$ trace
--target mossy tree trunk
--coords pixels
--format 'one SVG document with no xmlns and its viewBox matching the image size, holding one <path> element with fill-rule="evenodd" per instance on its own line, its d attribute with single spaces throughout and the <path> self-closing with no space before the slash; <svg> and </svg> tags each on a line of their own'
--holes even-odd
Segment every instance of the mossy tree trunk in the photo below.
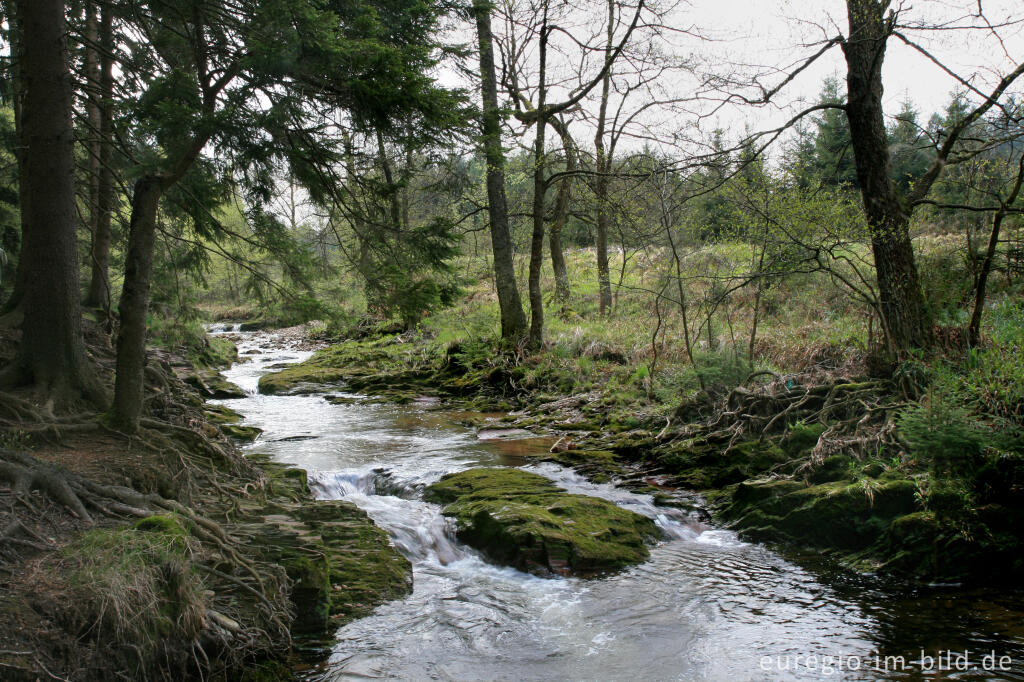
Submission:
<svg viewBox="0 0 1024 682">
<path fill-rule="evenodd" d="M 543 252 L 545 200 L 547 186 L 545 176 L 545 146 L 548 116 L 545 109 L 546 101 L 546 83 L 547 17 L 547 2 L 543 6 L 543 17 L 539 34 L 538 117 L 536 123 L 536 135 L 534 148 L 533 171 L 534 187 L 532 211 L 533 215 L 533 227 L 531 241 L 528 286 L 531 315 L 529 335 L 530 347 L 539 348 L 543 345 L 543 324 L 544 320 L 543 299 L 540 282 L 543 259 Z"/>
<path fill-rule="evenodd" d="M 596 222 L 596 251 L 599 292 L 599 311 L 602 316 L 611 313 L 612 299 L 608 255 L 609 207 L 609 175 L 611 162 L 605 143 L 607 114 L 611 82 L 611 69 L 606 69 L 602 81 L 602 89 L 595 138 L 595 165 L 596 177 L 594 182 Z M 615 21 L 615 0 L 608 0 L 607 38 L 605 47 L 606 63 L 610 63 L 612 58 Z"/>
<path fill-rule="evenodd" d="M 567 224 L 572 195 L 573 174 L 578 170 L 578 151 L 568 128 L 556 115 L 547 120 L 561 137 L 565 159 L 565 177 L 560 180 L 555 202 L 554 215 L 549 232 L 549 247 L 555 283 L 555 300 L 560 303 L 568 303 L 571 293 L 561 236 L 564 229 Z"/>
<path fill-rule="evenodd" d="M 848 101 L 846 107 L 858 180 L 870 231 L 879 292 L 879 304 L 887 338 L 895 352 L 930 346 L 932 338 L 932 321 L 926 307 L 909 232 L 910 208 L 894 187 L 889 177 L 890 155 L 882 102 L 883 93 L 882 70 L 887 40 L 895 29 L 895 14 L 886 14 L 889 2 L 882 0 L 848 0 L 849 36 L 842 46 L 847 62 Z"/>
</svg>

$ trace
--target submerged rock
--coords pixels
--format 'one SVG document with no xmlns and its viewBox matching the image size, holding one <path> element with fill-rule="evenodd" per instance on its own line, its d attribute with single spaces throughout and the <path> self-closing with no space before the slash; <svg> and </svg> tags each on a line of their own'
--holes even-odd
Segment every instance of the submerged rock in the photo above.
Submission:
<svg viewBox="0 0 1024 682">
<path fill-rule="evenodd" d="M 448 475 L 426 489 L 425 499 L 445 505 L 442 513 L 456 520 L 459 538 L 482 551 L 494 560 L 539 575 L 587 575 L 614 570 L 643 561 L 650 555 L 646 544 L 659 536 L 652 520 L 600 498 L 568 493 L 543 476 L 512 468 L 481 468 Z"/>
</svg>

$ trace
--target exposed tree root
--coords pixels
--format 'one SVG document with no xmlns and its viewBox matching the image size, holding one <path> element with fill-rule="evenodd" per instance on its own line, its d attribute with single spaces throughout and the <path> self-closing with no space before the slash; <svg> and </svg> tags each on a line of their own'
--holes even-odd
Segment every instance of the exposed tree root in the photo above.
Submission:
<svg viewBox="0 0 1024 682">
<path fill-rule="evenodd" d="M 770 372 L 758 372 L 748 378 L 747 383 L 759 376 L 772 376 L 771 382 L 753 389 L 743 386 L 733 389 L 726 397 L 721 411 L 712 419 L 684 427 L 677 437 L 700 437 L 711 443 L 726 443 L 725 453 L 739 442 L 779 435 L 797 423 L 821 424 L 824 428 L 812 450 L 806 467 L 816 466 L 829 456 L 841 452 L 860 457 L 876 453 L 885 445 L 898 445 L 893 417 L 906 403 L 896 399 L 896 388 L 883 381 L 845 382 L 807 386 L 794 385 L 793 379 L 786 379 Z"/>
</svg>

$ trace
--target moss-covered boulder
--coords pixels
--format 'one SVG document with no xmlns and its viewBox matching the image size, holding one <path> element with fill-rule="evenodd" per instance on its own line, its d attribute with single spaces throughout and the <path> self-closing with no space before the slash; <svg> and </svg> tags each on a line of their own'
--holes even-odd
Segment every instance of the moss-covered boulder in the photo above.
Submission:
<svg viewBox="0 0 1024 682">
<path fill-rule="evenodd" d="M 243 398 L 247 395 L 243 389 L 228 381 L 217 370 L 199 370 L 187 373 L 181 377 L 187 384 L 197 389 L 204 398 L 225 399 Z"/>
<path fill-rule="evenodd" d="M 762 475 L 776 466 L 785 464 L 791 458 L 775 443 L 768 440 L 762 441 L 754 440 L 736 443 L 729 447 L 725 444 L 710 443 L 700 437 L 667 446 L 656 453 L 655 460 L 660 469 L 675 475 L 674 484 L 682 487 L 699 490 L 716 489 Z"/>
<path fill-rule="evenodd" d="M 198 347 L 190 348 L 187 354 L 187 358 L 192 365 L 196 367 L 220 369 L 229 366 L 238 360 L 238 353 L 237 346 L 229 339 L 222 336 L 212 336 L 206 335 Z"/>
<path fill-rule="evenodd" d="M 645 560 L 649 555 L 647 543 L 658 537 L 658 530 L 651 519 L 621 508 L 603 499 L 568 493 L 543 476 L 516 469 L 500 468 L 480 468 L 449 475 L 427 488 L 424 498 L 444 505 L 443 514 L 455 518 L 459 538 L 482 551 L 493 560 L 539 575 L 588 575 L 615 570 Z"/>
<path fill-rule="evenodd" d="M 236 411 L 223 405 L 207 404 L 205 408 L 205 416 L 209 422 L 216 425 L 224 434 L 241 442 L 252 442 L 262 433 L 262 429 L 252 426 L 247 426 L 239 424 L 245 418 Z"/>
<path fill-rule="evenodd" d="M 722 516 L 752 539 L 784 541 L 849 552 L 866 548 L 882 536 L 894 520 L 917 511 L 914 482 L 904 479 L 865 479 L 855 482 L 842 480 L 812 485 L 785 479 L 775 480 L 748 480 L 736 486 L 730 502 L 722 511 Z"/>
</svg>

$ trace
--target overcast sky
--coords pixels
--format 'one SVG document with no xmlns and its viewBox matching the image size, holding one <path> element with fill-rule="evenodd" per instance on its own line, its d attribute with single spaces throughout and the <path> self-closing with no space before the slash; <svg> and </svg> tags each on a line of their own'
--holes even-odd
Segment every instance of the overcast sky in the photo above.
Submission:
<svg viewBox="0 0 1024 682">
<path fill-rule="evenodd" d="M 693 0 L 685 13 L 694 23 L 723 42 L 709 47 L 739 60 L 784 65 L 807 53 L 798 46 L 848 32 L 844 2 L 839 0 Z M 893 2 L 900 11 L 900 24 L 947 24 L 950 30 L 936 31 L 909 30 L 909 36 L 957 72 L 976 82 L 983 91 L 991 89 L 995 81 L 994 73 L 1004 74 L 1024 60 L 1024 25 L 997 27 L 1006 22 L 1024 22 L 1024 0 L 945 0 L 916 0 L 912 2 Z M 894 38 L 889 42 L 883 74 L 887 111 L 893 114 L 908 95 L 925 115 L 944 108 L 957 82 L 924 56 Z M 844 76 L 845 65 L 840 49 L 836 49 L 796 82 L 792 91 L 813 99 L 818 93 L 822 79 L 829 75 Z M 979 26 L 982 22 L 975 17 L 979 6 L 1000 35 L 1002 44 L 990 31 L 951 27 Z"/>
<path fill-rule="evenodd" d="M 686 34 L 668 31 L 666 50 L 700 63 L 700 70 L 734 74 L 739 81 L 757 71 L 761 84 L 770 89 L 829 39 L 848 32 L 845 0 L 682 0 L 665 22 L 673 29 L 686 30 Z M 999 79 L 1024 60 L 1024 0 L 893 0 L 906 36 L 983 92 L 990 92 Z M 958 82 L 919 52 L 893 38 L 889 40 L 883 74 L 886 113 L 897 114 L 903 101 L 910 98 L 925 123 L 933 112 L 942 112 Z M 826 76 L 845 78 L 845 61 L 837 45 L 791 83 L 768 106 L 755 109 L 746 106 L 722 109 L 700 124 L 706 133 L 720 126 L 735 139 L 748 130 L 763 130 L 780 124 L 801 108 L 817 99 Z M 577 22 L 570 33 L 581 41 L 601 30 L 603 0 L 570 0 L 550 5 L 575 14 L 561 17 L 560 22 Z M 661 116 L 650 110 L 644 115 L 655 124 L 645 133 L 659 132 L 635 143 L 648 142 L 652 137 L 669 138 L 672 126 L 682 126 L 687 118 L 696 121 L 696 112 L 710 111 L 710 105 L 693 103 Z M 691 78 L 679 72 L 663 78 L 668 89 L 685 96 L 693 87 Z M 561 56 L 549 56 L 549 60 L 564 59 L 570 70 L 580 60 L 578 47 L 568 42 Z M 464 23 L 456 32 L 455 40 L 476 47 L 474 28 Z M 528 7 L 531 0 L 505 0 L 517 8 Z M 584 105 L 593 122 L 594 97 Z M 500 35 L 505 29 L 496 15 L 493 28 Z M 584 146 L 590 134 L 577 124 Z M 1024 78 L 1011 92 L 1024 93 Z M 462 79 L 462 86 L 475 89 L 477 84 Z M 593 61 L 588 70 L 596 73 L 600 61 Z M 646 0 L 666 4 L 675 0 Z M 442 78 L 451 83 L 451 71 Z M 557 91 L 548 100 L 558 101 Z"/>
</svg>

